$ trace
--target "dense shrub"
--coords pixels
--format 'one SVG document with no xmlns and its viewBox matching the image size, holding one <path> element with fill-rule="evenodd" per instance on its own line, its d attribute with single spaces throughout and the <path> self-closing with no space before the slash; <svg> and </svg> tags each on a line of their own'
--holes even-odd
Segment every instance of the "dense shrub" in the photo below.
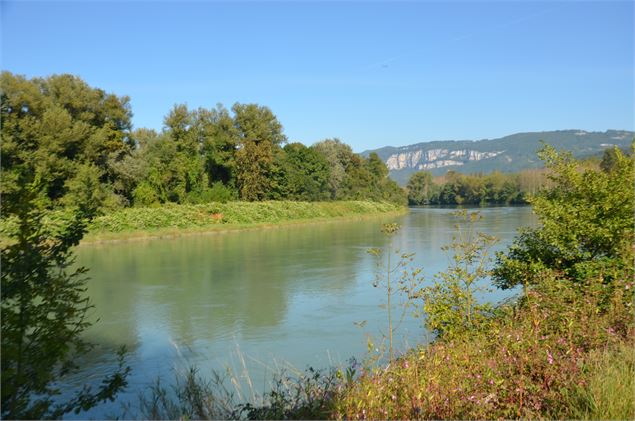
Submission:
<svg viewBox="0 0 635 421">
<path fill-rule="evenodd" d="M 540 287 L 530 291 L 517 307 L 500 307 L 497 316 L 490 321 L 487 329 L 476 330 L 448 341 L 438 341 L 430 346 L 413 350 L 389 366 L 363 373 L 360 378 L 338 396 L 333 417 L 351 419 L 459 419 L 530 418 L 564 419 L 597 412 L 589 411 L 598 405 L 611 406 L 617 402 L 626 401 L 614 415 L 619 419 L 633 419 L 632 391 L 618 385 L 632 383 L 633 365 L 617 372 L 610 362 L 598 367 L 597 353 L 622 353 L 625 344 L 632 346 L 633 328 L 632 295 L 633 285 L 632 280 L 620 279 L 620 286 L 607 294 L 598 280 L 589 281 L 582 289 L 578 285 L 562 283 L 554 279 L 544 279 Z M 609 397 L 589 388 L 592 383 L 597 388 L 601 381 L 613 375 L 621 376 L 612 380 L 619 395 Z M 597 311 L 601 303 L 608 300 L 609 304 L 603 311 Z"/>
</svg>

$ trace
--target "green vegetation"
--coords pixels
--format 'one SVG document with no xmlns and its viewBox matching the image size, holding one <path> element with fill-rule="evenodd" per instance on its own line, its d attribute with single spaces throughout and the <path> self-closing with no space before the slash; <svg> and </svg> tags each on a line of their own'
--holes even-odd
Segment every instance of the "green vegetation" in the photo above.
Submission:
<svg viewBox="0 0 635 421">
<path fill-rule="evenodd" d="M 635 412 L 633 397 L 635 326 L 633 303 L 635 287 L 632 250 L 633 230 L 633 160 L 616 149 L 610 165 L 584 169 L 572 162 L 568 156 L 547 147 L 542 153 L 550 171 L 551 185 L 541 190 L 531 199 L 542 225 L 528 235 L 521 235 L 508 251 L 499 255 L 494 271 L 500 285 L 515 285 L 522 278 L 524 288 L 516 300 L 493 308 L 475 303 L 474 289 L 489 272 L 486 253 L 493 239 L 470 231 L 471 214 L 463 213 L 461 229 L 448 249 L 453 257 L 447 272 L 440 274 L 436 283 L 408 293 L 413 306 L 431 312 L 423 322 L 438 333 L 434 342 L 411 350 L 383 366 L 352 363 L 347 367 L 326 372 L 309 371 L 294 377 L 279 375 L 272 391 L 248 403 L 238 403 L 218 379 L 201 394 L 192 385 L 204 384 L 191 373 L 176 400 L 150 399 L 152 411 L 143 413 L 171 417 L 271 419 L 495 419 L 539 418 L 544 419 L 633 419 Z M 549 247 L 551 259 L 536 259 L 543 254 L 521 254 L 530 247 Z M 602 210 L 608 213 L 602 220 L 586 209 L 604 199 Z M 520 265 L 528 265 L 531 269 L 520 279 Z M 212 404 L 214 411 L 203 412 L 195 410 Z M 575 223 L 563 215 L 567 211 L 576 217 Z M 161 408 L 182 408 L 174 412 L 161 412 Z M 394 265 L 382 268 L 390 277 Z M 160 389 L 153 396 L 165 396 L 165 389 Z M 389 295 L 397 288 L 386 283 Z M 394 233 L 395 226 L 384 229 Z"/>
<path fill-rule="evenodd" d="M 374 217 L 379 215 L 400 214 L 407 212 L 406 207 L 386 202 L 354 201 L 315 202 L 281 201 L 246 202 L 235 201 L 224 203 L 216 202 L 196 205 L 171 203 L 159 206 L 142 208 L 138 207 L 120 209 L 92 219 L 82 240 L 84 242 L 179 235 L 183 234 L 246 229 L 276 225 L 323 222 L 341 219 Z M 56 211 L 47 211 L 42 214 L 41 223 L 51 231 L 58 230 L 72 218 L 72 210 L 67 209 Z M 15 216 L 6 216 L 0 224 L 1 240 L 6 244 L 11 244 L 17 235 L 18 221 Z"/>
<path fill-rule="evenodd" d="M 234 229 L 266 225 L 327 220 L 338 218 L 363 217 L 394 212 L 401 213 L 406 211 L 405 207 L 383 202 L 346 201 L 322 202 L 263 201 L 265 202 L 241 202 L 213 203 L 197 205 L 183 205 L 171 204 L 150 208 L 132 208 L 120 210 L 94 219 L 90 226 L 87 240 L 103 238 L 125 238 L 126 235 L 180 232 L 188 231 L 208 231 Z"/>
<path fill-rule="evenodd" d="M 16 174 L 16 187 L 3 196 L 3 214 L 13 216 L 17 225 L 13 243 L 2 248 L 2 270 L 1 277 L 2 297 L 1 308 L 2 328 L 1 343 L 2 373 L 1 377 L 2 415 L 4 419 L 25 419 L 58 418 L 69 412 L 88 409 L 101 401 L 110 400 L 125 386 L 128 369 L 123 367 L 123 349 L 120 354 L 120 368 L 105 378 L 96 391 L 86 386 L 65 402 L 54 398 L 61 393 L 55 384 L 58 380 L 77 369 L 76 357 L 90 351 L 90 345 L 81 339 L 81 334 L 90 324 L 87 320 L 87 312 L 91 307 L 84 290 L 86 268 L 71 269 L 73 258 L 71 248 L 78 244 L 94 211 L 89 202 L 83 203 L 68 214 L 68 219 L 55 226 L 41 223 L 45 214 L 39 203 L 42 187 L 29 171 Z"/>
<path fill-rule="evenodd" d="M 62 403 L 55 383 L 76 370 L 77 357 L 89 351 L 91 346 L 80 338 L 90 324 L 86 317 L 91 306 L 85 294 L 86 269 L 73 269 L 73 249 L 90 229 L 93 239 L 139 231 L 143 234 L 179 230 L 207 230 L 219 227 L 237 227 L 404 211 L 405 193 L 389 178 L 385 165 L 375 156 L 365 160 L 338 140 L 327 140 L 309 148 L 299 143 L 286 144 L 281 124 L 269 109 L 255 104 L 235 104 L 230 112 L 220 105 L 213 109 L 190 110 L 184 105 L 175 105 L 165 118 L 162 133 L 144 129 L 132 130 L 130 100 L 89 86 L 76 76 L 62 75 L 30 79 L 4 71 L 0 76 L 2 136 L 2 266 L 2 416 L 6 418 L 57 418 L 68 412 L 84 410 L 113 397 L 126 385 L 127 368 L 123 367 L 123 351 L 119 370 L 105 378 L 96 390 L 86 387 Z"/>
<path fill-rule="evenodd" d="M 421 270 L 417 269 L 409 272 L 408 267 L 414 258 L 414 253 L 404 253 L 399 249 L 394 247 L 392 238 L 401 228 L 399 224 L 392 223 L 382 225 L 381 231 L 389 240 L 387 247 L 383 248 L 373 248 L 367 251 L 377 259 L 377 270 L 373 287 L 380 287 L 386 290 L 386 303 L 380 306 L 386 310 L 388 327 L 383 339 L 388 341 L 388 348 L 389 362 L 394 359 L 393 335 L 398 329 L 405 316 L 410 303 L 410 299 L 415 292 Z M 373 359 L 380 360 L 385 350 L 385 345 L 381 345 L 381 350 L 375 346 L 370 337 L 368 344 L 369 351 L 377 349 L 378 355 Z M 395 300 L 401 311 L 397 314 L 393 314 Z M 395 315 L 400 316 L 395 319 Z"/>
<path fill-rule="evenodd" d="M 417 172 L 422 164 L 442 164 L 429 170 L 434 176 L 442 176 L 449 170 L 467 174 L 483 174 L 500 171 L 515 173 L 542 167 L 542 162 L 535 157 L 543 142 L 560 149 L 570 151 L 576 159 L 584 159 L 596 155 L 601 155 L 608 145 L 615 145 L 623 149 L 628 149 L 635 135 L 634 131 L 616 130 L 608 130 L 604 132 L 592 132 L 573 130 L 546 131 L 518 133 L 496 139 L 452 141 L 454 140 L 425 142 L 398 147 L 391 146 L 361 153 L 365 156 L 372 152 L 376 152 L 384 162 L 392 156 L 399 155 L 402 164 L 399 169 L 390 170 L 391 177 L 404 187 L 413 173 Z M 450 165 L 449 161 L 454 161 L 454 165 Z"/>
<path fill-rule="evenodd" d="M 406 204 L 405 192 L 389 179 L 386 167 L 376 155 L 365 158 L 353 153 L 350 147 L 337 140 L 327 139 L 308 148 L 300 143 L 287 144 L 282 125 L 269 108 L 255 104 L 234 104 L 231 111 L 220 105 L 210 109 L 189 110 L 186 105 L 175 105 L 164 118 L 164 130 L 132 129 L 129 97 L 120 97 L 89 86 L 79 78 L 69 75 L 56 75 L 45 78 L 28 79 L 4 71 L 0 77 L 2 96 L 3 181 L 2 193 L 6 194 L 18 188 L 16 175 L 21 168 L 31 171 L 43 186 L 39 199 L 48 208 L 72 207 L 89 198 L 101 214 L 128 207 L 142 207 L 168 203 L 195 204 L 232 201 L 295 200 L 311 201 L 334 200 L 370 200 Z"/>
<path fill-rule="evenodd" d="M 482 312 L 478 323 L 466 324 L 469 293 L 456 282 L 445 282 L 435 295 L 422 294 L 424 306 L 442 309 L 431 314 L 433 323 L 437 318 L 442 327 L 434 344 L 410 351 L 389 367 L 367 370 L 335 397 L 333 417 L 353 419 L 412 419 L 537 418 L 632 419 L 635 413 L 632 391 L 634 371 L 632 346 L 635 329 L 633 306 L 633 187 L 633 160 L 616 149 L 611 153 L 611 165 L 602 165 L 600 169 L 582 169 L 568 156 L 546 146 L 542 153 L 550 172 L 551 186 L 540 191 L 531 201 L 541 222 L 540 227 L 522 234 L 508 252 L 500 254 L 494 272 L 499 284 L 507 287 L 522 283 L 525 288 L 517 302 Z M 478 240 L 468 247 L 456 249 L 455 262 L 463 262 L 483 249 Z M 453 266 L 441 277 L 446 281 L 459 271 L 480 270 L 478 264 Z"/>
<path fill-rule="evenodd" d="M 574 280 L 595 277 L 606 278 L 608 283 L 633 264 L 633 205 L 635 201 L 633 186 L 633 160 L 616 148 L 605 155 L 601 170 L 591 169 L 582 170 L 569 154 L 558 154 L 553 148 L 547 147 L 540 153 L 552 172 L 548 177 L 555 187 L 542 192 L 530 200 L 534 210 L 542 222 L 541 228 L 523 230 L 507 254 L 499 256 L 497 267 L 494 274 L 498 285 L 504 288 L 535 282 L 539 274 L 546 270 L 559 272 Z"/>
<path fill-rule="evenodd" d="M 593 282 L 584 285 L 584 290 L 554 279 L 544 279 L 540 287 L 530 290 L 518 305 L 501 307 L 487 325 L 450 340 L 439 340 L 430 346 L 413 350 L 389 367 L 365 372 L 337 398 L 335 417 L 351 419 L 463 419 L 528 418 L 569 419 L 585 413 L 592 419 L 605 419 L 609 416 L 595 408 L 616 407 L 612 419 L 633 419 L 632 390 L 625 386 L 632 383 L 633 364 L 615 369 L 622 360 L 633 356 L 621 354 L 624 348 L 632 348 L 632 311 L 624 294 L 606 294 L 601 285 Z M 599 365 L 597 353 L 607 352 L 607 360 L 615 355 L 621 358 Z M 611 395 L 603 390 L 597 390 L 600 382 L 617 375 L 605 387 L 617 394 Z M 604 299 L 613 303 L 601 313 L 597 311 Z M 621 281 L 620 288 L 632 287 L 632 279 Z"/>
<path fill-rule="evenodd" d="M 407 184 L 408 200 L 410 205 L 438 204 L 443 205 L 480 204 L 528 204 L 528 196 L 535 193 L 547 180 L 545 171 L 540 169 L 525 170 L 517 174 L 507 174 L 496 171 L 487 175 L 477 174 L 466 175 L 451 170 L 444 176 L 433 178 L 432 173 L 425 171 L 420 171 L 413 174 Z"/>
<path fill-rule="evenodd" d="M 451 263 L 446 272 L 440 273 L 430 285 L 423 288 L 416 294 L 423 300 L 422 310 L 425 317 L 425 325 L 428 330 L 436 334 L 438 338 L 449 339 L 462 336 L 468 331 L 473 331 L 481 328 L 492 311 L 492 306 L 488 303 L 479 303 L 476 294 L 488 289 L 483 285 L 490 273 L 488 268 L 490 248 L 497 242 L 495 238 L 475 231 L 474 223 L 481 217 L 478 213 L 463 211 L 456 212 L 462 223 L 456 225 L 456 232 L 453 236 L 451 244 L 442 248 L 450 255 Z"/>
<path fill-rule="evenodd" d="M 496 173 L 486 176 L 446 175 L 439 187 L 425 174 L 413 177 L 409 197 L 415 203 L 513 203 L 529 200 L 542 225 L 522 232 L 508 251 L 499 254 L 491 273 L 486 254 L 492 238 L 461 230 L 449 248 L 452 265 L 429 286 L 420 288 L 398 280 L 417 280 L 418 271 L 405 272 L 406 253 L 391 263 L 392 248 L 375 254 L 387 258 L 381 280 L 387 288 L 390 363 L 383 367 L 353 364 L 343 370 L 313 371 L 294 377 L 279 375 L 273 389 L 257 401 L 236 403 L 219 378 L 214 389 L 192 372 L 171 396 L 159 384 L 141 407 L 146 417 L 231 418 L 353 418 L 357 419 L 524 418 L 635 418 L 632 398 L 634 318 L 633 220 L 634 196 L 633 158 L 616 148 L 607 152 L 599 165 L 582 166 L 569 156 L 546 146 L 541 155 L 547 165 L 547 185 L 537 190 L 541 173 L 526 177 Z M 280 123 L 268 108 L 252 104 L 235 104 L 230 112 L 223 107 L 193 110 L 177 104 L 166 117 L 164 131 L 131 130 L 129 100 L 92 88 L 69 74 L 29 80 L 4 71 L 1 75 L 3 160 L 3 229 L 12 239 L 2 246 L 2 418 L 45 418 L 83 410 L 113 397 L 125 386 L 127 372 L 122 360 L 119 370 L 104 380 L 98 390 L 83 389 L 66 402 L 56 402 L 56 381 L 75 369 L 75 358 L 91 348 L 79 336 L 88 326 L 85 313 L 91 306 L 84 295 L 85 269 L 72 270 L 72 250 L 89 228 L 93 235 L 185 229 L 200 230 L 401 211 L 405 193 L 389 179 L 386 167 L 376 153 L 364 159 L 335 138 L 307 147 L 298 143 L 287 144 Z M 392 295 L 406 291 L 407 303 L 425 317 L 423 323 L 438 336 L 434 342 L 395 358 L 391 337 L 395 328 Z M 516 301 L 494 308 L 478 303 L 476 292 L 490 272 L 500 288 L 524 287 Z M 387 235 L 398 228 L 388 226 Z"/>
</svg>

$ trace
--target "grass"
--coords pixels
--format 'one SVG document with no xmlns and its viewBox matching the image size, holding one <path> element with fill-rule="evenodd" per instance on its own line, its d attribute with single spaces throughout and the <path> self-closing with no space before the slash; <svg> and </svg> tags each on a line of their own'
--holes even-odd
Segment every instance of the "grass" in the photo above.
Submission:
<svg viewBox="0 0 635 421">
<path fill-rule="evenodd" d="M 635 419 L 635 409 L 633 401 L 635 394 L 635 350 L 632 342 L 622 344 L 612 349 L 597 350 L 590 355 L 586 364 L 588 383 L 585 387 L 577 391 L 577 399 L 579 403 L 572 412 L 572 418 L 584 420 L 602 420 Z"/>
<path fill-rule="evenodd" d="M 241 393 L 238 388 L 232 389 L 243 377 L 228 372 L 229 379 L 218 374 L 210 380 L 204 380 L 193 370 L 183 376 L 172 391 L 158 385 L 142 401 L 140 417 L 153 419 L 441 419 L 634 419 L 634 388 L 635 368 L 632 278 L 624 278 L 609 287 L 598 280 L 575 284 L 550 278 L 527 292 L 518 302 L 500 307 L 484 325 L 447 340 L 440 339 L 428 345 L 412 349 L 386 366 L 351 363 L 349 367 L 319 371 L 313 369 L 287 376 L 282 372 L 275 374 L 270 391 L 261 395 Z"/>
<path fill-rule="evenodd" d="M 156 207 L 120 209 L 95 218 L 89 227 L 89 232 L 83 237 L 83 243 L 180 236 L 190 234 L 220 232 L 271 227 L 292 224 L 302 224 L 351 219 L 363 219 L 380 215 L 401 214 L 408 212 L 406 207 L 385 202 L 357 201 L 311 202 L 277 201 L 266 201 L 264 202 L 234 202 L 193 205 L 166 204 Z M 62 226 L 69 215 L 61 210 L 50 214 L 43 222 L 54 232 L 56 226 Z M 7 243 L 16 227 L 12 219 L 1 219 L 0 224 L 0 243 Z"/>
<path fill-rule="evenodd" d="M 406 213 L 406 208 L 394 204 L 364 201 L 316 202 L 267 201 L 265 202 L 241 202 L 213 203 L 198 205 L 183 205 L 169 204 L 158 207 L 144 208 L 128 208 L 98 217 L 93 221 L 85 238 L 85 242 L 144 237 L 180 235 L 190 233 L 213 232 L 232 230 L 248 229 L 286 224 L 294 224 L 349 218 L 359 218 L 390 213 Z"/>
<path fill-rule="evenodd" d="M 604 305 L 607 295 L 599 285 L 566 285 L 562 282 L 550 282 L 527 294 L 520 304 L 499 309 L 497 315 L 485 326 L 450 341 L 438 341 L 428 346 L 413 350 L 387 366 L 364 372 L 355 382 L 336 397 L 335 411 L 330 417 L 341 419 L 572 419 L 634 419 L 633 363 L 633 321 L 632 294 L 622 294 L 634 286 L 631 280 L 625 281 L 611 292 L 609 306 Z"/>
</svg>

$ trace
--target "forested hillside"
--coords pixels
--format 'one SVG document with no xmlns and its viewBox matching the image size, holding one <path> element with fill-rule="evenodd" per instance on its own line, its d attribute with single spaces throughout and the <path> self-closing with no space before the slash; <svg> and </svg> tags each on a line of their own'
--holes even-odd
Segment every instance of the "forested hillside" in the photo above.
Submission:
<svg viewBox="0 0 635 421">
<path fill-rule="evenodd" d="M 519 133 L 495 139 L 487 139 L 476 141 L 465 140 L 457 141 L 452 140 L 424 142 L 400 147 L 390 146 L 361 153 L 366 156 L 375 153 L 388 165 L 391 177 L 401 185 L 405 185 L 412 174 L 420 170 L 431 171 L 433 175 L 445 175 L 449 170 L 466 174 L 499 172 L 518 172 L 522 170 L 542 167 L 542 163 L 536 154 L 544 142 L 557 148 L 570 151 L 577 158 L 584 158 L 594 155 L 601 155 L 604 150 L 615 145 L 626 150 L 635 136 L 635 132 L 620 130 L 608 130 L 604 132 L 589 132 L 580 130 L 551 131 Z"/>
<path fill-rule="evenodd" d="M 36 183 L 43 189 L 38 201 L 46 207 L 72 206 L 84 203 L 101 211 L 133 206 L 152 206 L 170 202 L 196 204 L 214 201 L 247 200 L 372 200 L 405 203 L 405 192 L 389 179 L 387 167 L 374 153 L 365 158 L 355 154 L 349 146 L 336 139 L 327 139 L 309 147 L 299 143 L 288 143 L 282 125 L 270 109 L 261 105 L 235 103 L 230 110 L 221 105 L 211 108 L 190 109 L 179 103 L 166 113 L 162 132 L 144 128 L 134 129 L 131 122 L 133 111 L 128 97 L 116 95 L 90 86 L 78 77 L 66 74 L 30 79 L 4 71 L 0 79 L 2 95 L 2 192 L 8 198 L 25 183 Z"/>
</svg>

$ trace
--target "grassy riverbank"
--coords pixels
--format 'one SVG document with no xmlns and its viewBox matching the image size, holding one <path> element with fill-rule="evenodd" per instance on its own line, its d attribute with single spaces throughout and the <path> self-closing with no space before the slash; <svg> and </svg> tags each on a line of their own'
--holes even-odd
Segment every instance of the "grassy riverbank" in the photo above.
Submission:
<svg viewBox="0 0 635 421">
<path fill-rule="evenodd" d="M 245 401 L 236 396 L 250 396 L 234 386 L 239 384 L 245 373 L 221 373 L 211 381 L 192 371 L 179 380 L 176 397 L 169 398 L 170 389 L 156 384 L 150 397 L 142 400 L 140 417 L 150 419 L 337 419 L 351 420 L 414 419 L 426 420 L 447 419 L 633 419 L 635 412 L 633 397 L 635 372 L 634 333 L 632 295 L 633 281 L 629 278 L 621 278 L 609 289 L 595 279 L 580 284 L 564 283 L 562 279 L 546 279 L 517 303 L 500 307 L 487 323 L 448 340 L 438 339 L 431 344 L 414 348 L 387 365 L 379 366 L 353 363 L 349 366 L 320 371 L 311 369 L 302 374 L 274 373 L 270 391 Z"/>
<path fill-rule="evenodd" d="M 128 208 L 98 217 L 91 223 L 88 234 L 84 237 L 84 243 L 158 237 L 168 237 L 188 234 L 251 229 L 293 224 L 298 224 L 373 217 L 381 215 L 402 214 L 408 212 L 406 207 L 384 202 L 355 201 L 315 202 L 268 201 L 264 202 L 241 202 L 213 203 L 198 205 L 185 205 L 167 204 L 159 207 L 139 208 Z"/>
<path fill-rule="evenodd" d="M 377 347 L 369 345 L 368 360 L 323 372 L 311 370 L 295 378 L 281 374 L 271 383 L 271 390 L 246 402 L 236 401 L 236 395 L 220 381 L 206 382 L 192 372 L 176 389 L 176 400 L 165 399 L 165 390 L 157 387 L 142 406 L 142 418 L 241 419 L 590 419 L 635 419 L 635 353 L 633 213 L 635 202 L 633 158 L 615 150 L 615 159 L 600 169 L 581 169 L 567 156 L 545 147 L 542 156 L 551 172 L 552 185 L 532 198 L 533 208 L 541 223 L 539 227 L 523 230 L 506 253 L 499 254 L 490 271 L 478 262 L 488 262 L 488 236 L 474 233 L 469 224 L 479 215 L 466 213 L 448 250 L 452 257 L 447 270 L 425 283 L 418 277 L 413 287 L 408 282 L 409 271 L 404 269 L 402 282 L 392 276 L 393 290 L 387 282 L 387 296 L 397 289 L 405 294 L 404 300 L 420 314 L 424 314 L 423 325 L 436 336 L 432 343 L 415 347 L 383 364 L 377 364 Z M 476 302 L 476 281 L 490 275 L 498 287 L 519 289 L 516 301 L 493 307 Z M 385 278 L 406 266 L 393 262 Z M 387 304 L 384 308 L 390 323 L 391 305 Z M 383 231 L 388 235 L 395 230 L 385 226 Z"/>
</svg>

